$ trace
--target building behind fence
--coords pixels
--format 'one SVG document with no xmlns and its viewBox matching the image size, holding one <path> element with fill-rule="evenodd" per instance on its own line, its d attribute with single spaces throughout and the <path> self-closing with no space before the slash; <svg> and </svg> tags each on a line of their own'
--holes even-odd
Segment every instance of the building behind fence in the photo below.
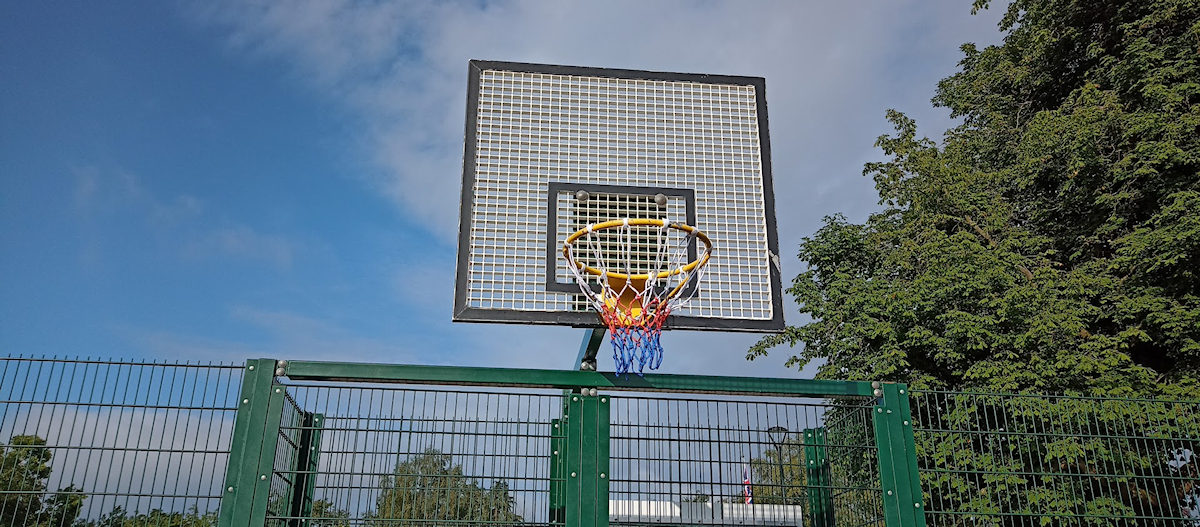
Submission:
<svg viewBox="0 0 1200 527">
<path fill-rule="evenodd" d="M 926 391 L 905 392 L 902 385 L 647 375 L 658 381 L 618 380 L 612 388 L 563 390 L 566 384 L 601 374 L 530 370 L 539 382 L 499 382 L 484 369 L 441 369 L 418 385 L 401 378 L 371 379 L 335 375 L 339 366 L 310 363 L 309 376 L 275 368 L 274 360 L 243 364 L 205 364 L 0 357 L 0 527 L 210 526 L 254 523 L 319 527 L 426 525 L 1156 525 L 1200 526 L 1200 402 Z M 263 510 L 255 515 L 245 490 L 261 485 Z M 901 484 L 906 462 L 919 474 L 920 486 Z M 254 391 L 274 390 L 269 403 L 252 410 Z M 906 493 L 913 508 L 899 511 L 896 493 Z M 603 481 L 580 482 L 589 466 Z M 894 410 L 895 426 L 879 424 Z M 595 491 L 583 501 L 580 488 Z"/>
</svg>

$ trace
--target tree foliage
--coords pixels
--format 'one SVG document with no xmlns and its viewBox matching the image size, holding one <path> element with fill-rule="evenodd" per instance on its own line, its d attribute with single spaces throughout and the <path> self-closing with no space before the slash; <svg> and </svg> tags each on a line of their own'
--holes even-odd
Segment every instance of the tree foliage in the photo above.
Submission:
<svg viewBox="0 0 1200 527">
<path fill-rule="evenodd" d="M 0 525 L 12 527 L 63 527 L 71 525 L 79 514 L 85 497 L 78 488 L 71 485 L 60 490 L 46 499 L 47 485 L 51 470 L 52 453 L 42 438 L 32 435 L 16 435 L 11 438 L 8 445 L 0 444 Z"/>
<path fill-rule="evenodd" d="M 158 509 L 153 509 L 148 512 L 130 514 L 123 507 L 118 505 L 108 512 L 100 516 L 97 520 L 77 523 L 77 527 L 211 527 L 217 524 L 217 512 L 202 513 L 194 506 L 186 512 L 169 512 Z"/>
<path fill-rule="evenodd" d="M 453 465 L 451 456 L 434 449 L 430 449 L 421 454 L 398 463 L 392 475 L 384 477 L 381 483 L 382 491 L 376 502 L 376 510 L 366 516 L 368 524 L 391 527 L 427 525 L 432 521 L 453 521 L 458 525 L 501 524 L 522 522 L 522 517 L 514 512 L 514 502 L 506 482 L 496 480 L 490 488 L 485 488 L 471 478 L 464 476 L 461 465 Z"/>
<path fill-rule="evenodd" d="M 903 381 L 921 387 L 1084 392 L 1102 394 L 1194 394 L 1200 380 L 1200 2 L 1193 0 L 1101 1 L 1068 0 L 1015 0 L 1001 22 L 1004 43 L 982 49 L 967 43 L 959 71 L 939 83 L 934 101 L 962 121 L 938 143 L 918 136 L 915 121 L 895 111 L 887 113 L 897 132 L 877 140 L 888 160 L 867 164 L 863 173 L 874 178 L 883 209 L 857 225 L 836 214 L 800 245 L 799 256 L 807 265 L 788 290 L 811 321 L 760 341 L 747 355 L 751 359 L 782 343 L 804 345 L 788 362 L 789 368 L 820 360 L 819 377 Z"/>
</svg>

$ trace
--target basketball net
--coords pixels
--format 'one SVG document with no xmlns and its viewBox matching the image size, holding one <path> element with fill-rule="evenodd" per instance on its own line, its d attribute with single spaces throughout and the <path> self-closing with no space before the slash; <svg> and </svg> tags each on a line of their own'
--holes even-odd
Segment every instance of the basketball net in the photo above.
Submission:
<svg viewBox="0 0 1200 527">
<path fill-rule="evenodd" d="M 622 219 L 593 224 L 569 236 L 564 244 L 563 253 L 582 293 L 597 312 L 610 333 L 616 373 L 622 375 L 632 371 L 640 375 L 648 368 L 653 370 L 660 366 L 664 354 L 660 339 L 663 326 L 671 312 L 685 305 L 695 296 L 702 273 L 712 253 L 711 240 L 696 228 L 662 219 Z M 689 262 L 689 247 L 698 240 L 703 243 L 703 252 Z M 593 285 L 598 281 L 599 291 L 593 290 Z"/>
</svg>

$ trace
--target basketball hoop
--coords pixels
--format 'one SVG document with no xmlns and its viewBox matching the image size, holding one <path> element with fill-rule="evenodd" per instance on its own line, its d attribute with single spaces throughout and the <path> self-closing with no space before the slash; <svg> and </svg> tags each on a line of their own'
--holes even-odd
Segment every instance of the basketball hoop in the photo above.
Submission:
<svg viewBox="0 0 1200 527">
<path fill-rule="evenodd" d="M 653 370 L 661 364 L 663 351 L 660 340 L 663 325 L 672 311 L 685 305 L 695 296 L 702 273 L 712 254 L 713 246 L 708 236 L 691 226 L 662 219 L 629 218 L 592 224 L 568 236 L 564 242 L 563 254 L 582 292 L 608 328 L 618 375 L 635 370 L 640 376 L 647 366 Z M 689 259 L 690 248 L 696 239 L 704 245 L 703 252 Z M 598 281 L 599 291 L 592 290 Z"/>
</svg>

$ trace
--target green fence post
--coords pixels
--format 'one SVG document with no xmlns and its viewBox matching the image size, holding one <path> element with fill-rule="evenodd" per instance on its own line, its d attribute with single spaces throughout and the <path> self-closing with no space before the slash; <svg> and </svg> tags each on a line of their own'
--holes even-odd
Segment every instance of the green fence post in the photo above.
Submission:
<svg viewBox="0 0 1200 527">
<path fill-rule="evenodd" d="M 565 521 L 565 498 L 564 494 L 565 484 L 565 436 L 563 424 L 564 419 L 552 419 L 551 424 L 551 445 L 549 496 L 549 523 L 561 526 Z M 566 407 L 562 416 L 566 417 Z"/>
<path fill-rule="evenodd" d="M 566 473 L 566 527 L 608 527 L 609 464 L 609 439 L 610 399 L 608 395 L 597 396 L 572 393 L 567 403 L 566 422 Z"/>
<path fill-rule="evenodd" d="M 277 447 L 279 438 L 283 407 L 286 401 L 286 395 L 284 386 L 276 384 L 270 389 L 269 404 L 263 429 L 262 450 L 258 460 L 254 481 L 255 488 L 250 518 L 250 525 L 254 526 L 265 525 L 271 498 L 271 488 L 273 481 Z M 287 503 L 281 505 L 287 507 Z"/>
<path fill-rule="evenodd" d="M 895 396 L 899 410 L 898 414 L 895 418 L 904 441 L 905 460 L 903 466 L 914 514 L 913 527 L 926 527 L 926 502 L 923 495 L 917 458 L 913 421 L 910 403 L 910 393 L 905 384 L 896 384 L 895 389 Z M 906 481 L 898 478 L 898 482 Z"/>
<path fill-rule="evenodd" d="M 827 453 L 825 428 L 803 429 L 804 439 L 804 454 L 809 491 L 808 498 L 811 518 L 815 527 L 832 527 L 834 523 L 833 516 L 834 510 L 832 496 L 830 467 Z"/>
<path fill-rule="evenodd" d="M 888 526 L 925 527 L 924 506 L 916 466 L 916 459 L 910 411 L 907 405 L 908 392 L 905 384 L 883 384 L 880 389 L 881 395 L 874 409 L 874 426 L 879 455 L 880 471 L 885 517 Z"/>
<path fill-rule="evenodd" d="M 305 413 L 302 420 L 295 464 L 293 488 L 288 516 L 292 518 L 288 523 L 297 527 L 307 527 L 312 513 L 313 496 L 315 489 L 315 477 L 321 432 L 320 428 L 323 422 L 323 414 Z"/>
<path fill-rule="evenodd" d="M 241 389 L 235 421 L 218 522 L 220 527 L 238 527 L 250 525 L 255 493 L 259 459 L 263 452 L 267 418 L 274 381 L 275 360 L 269 359 L 253 359 L 247 361 L 243 373 Z M 275 435 L 279 434 L 276 426 Z"/>
</svg>

